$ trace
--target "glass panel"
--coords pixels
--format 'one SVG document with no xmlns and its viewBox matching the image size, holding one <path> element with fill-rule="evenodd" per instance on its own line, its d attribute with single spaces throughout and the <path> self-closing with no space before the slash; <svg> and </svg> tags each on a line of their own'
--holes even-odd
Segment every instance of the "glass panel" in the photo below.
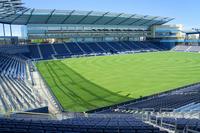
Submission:
<svg viewBox="0 0 200 133">
<path fill-rule="evenodd" d="M 73 11 L 60 10 L 55 10 L 53 14 L 54 15 L 65 15 L 70 13 L 71 12 Z"/>
<path fill-rule="evenodd" d="M 140 15 L 136 14 L 133 18 L 139 19 L 137 18 L 141 19 L 139 18 L 144 18 L 145 16 L 144 15 Z"/>
<path fill-rule="evenodd" d="M 92 16 L 101 16 L 105 14 L 107 12 L 93 12 L 89 15 Z"/>
<path fill-rule="evenodd" d="M 119 16 L 122 17 L 129 18 L 134 15 L 132 14 L 123 14 Z"/>
<path fill-rule="evenodd" d="M 119 13 L 109 13 L 104 16 L 112 17 L 115 17 L 119 15 Z"/>
<path fill-rule="evenodd" d="M 91 11 L 76 11 L 71 15 L 86 15 Z"/>
<path fill-rule="evenodd" d="M 33 15 L 47 15 L 51 13 L 52 11 L 53 10 L 43 9 L 36 9 L 35 11 L 34 9 Z"/>
</svg>

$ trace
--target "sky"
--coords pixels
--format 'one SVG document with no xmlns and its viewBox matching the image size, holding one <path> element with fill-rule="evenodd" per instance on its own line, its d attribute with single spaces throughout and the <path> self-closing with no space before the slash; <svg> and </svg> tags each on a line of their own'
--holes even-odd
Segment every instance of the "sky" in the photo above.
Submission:
<svg viewBox="0 0 200 133">
<path fill-rule="evenodd" d="M 169 23 L 170 24 L 183 24 L 185 27 L 185 29 L 198 28 L 200 28 L 200 15 L 199 10 L 200 0 L 22 0 L 26 7 L 41 9 L 58 9 L 69 10 L 100 11 L 108 11 L 118 13 L 123 13 L 136 14 L 134 13 L 145 15 L 172 17 L 176 19 Z M 18 34 L 20 31 L 19 25 L 18 27 L 14 27 L 14 34 Z M 0 32 L 0 35 L 2 35 L 2 31 L 1 30 Z M 2 27 L 0 24 L 0 30 Z M 7 31 L 9 31 L 9 28 L 7 28 Z"/>
</svg>

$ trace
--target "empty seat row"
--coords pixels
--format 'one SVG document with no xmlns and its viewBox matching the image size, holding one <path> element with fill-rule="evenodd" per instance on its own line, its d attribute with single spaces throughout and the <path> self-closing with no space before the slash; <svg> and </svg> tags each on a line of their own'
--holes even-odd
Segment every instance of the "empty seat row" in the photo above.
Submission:
<svg viewBox="0 0 200 133">
<path fill-rule="evenodd" d="M 38 108 L 42 106 L 43 106 L 41 101 L 39 99 L 34 93 L 32 89 L 28 86 L 27 85 L 24 81 L 12 78 L 13 77 L 4 76 L 0 76 L 0 112 L 4 113 L 7 112 L 12 112 L 28 110 Z"/>
<path fill-rule="evenodd" d="M 172 112 L 173 110 L 181 107 L 191 103 L 194 102 L 200 102 L 200 100 L 199 93 L 193 93 L 191 94 L 176 94 L 161 96 L 154 97 L 146 100 L 143 100 L 136 102 L 131 103 L 127 105 L 124 105 L 123 108 L 130 109 L 145 109 L 150 108 L 154 110 L 155 111 L 159 111 L 163 109 L 171 109 Z"/>
<path fill-rule="evenodd" d="M 200 46 L 184 45 L 178 45 L 174 47 L 173 50 L 173 51 L 186 52 L 200 52 Z"/>
<path fill-rule="evenodd" d="M 13 54 L 24 53 L 29 52 L 29 49 L 27 45 L 0 45 L 0 52 L 2 53 Z"/>
<path fill-rule="evenodd" d="M 189 47 L 190 46 L 181 45 L 176 46 L 173 50 L 175 51 L 179 51 L 183 52 L 187 50 Z"/>
<path fill-rule="evenodd" d="M 57 121 L 59 120 L 37 120 L 13 119 L 9 119 L 1 118 L 0 121 L 0 132 L 2 131 L 6 132 L 13 131 L 28 132 L 33 133 L 37 132 L 41 133 L 48 132 L 64 132 L 69 133 L 67 132 L 74 133 L 158 133 L 160 132 L 159 128 L 154 127 L 132 117 L 128 116 L 129 117 L 115 117 L 111 118 L 103 117 L 86 117 L 74 118 L 63 120 Z"/>
<path fill-rule="evenodd" d="M 16 56 L 3 54 L 1 52 L 0 57 L 0 71 L 1 75 L 5 75 L 10 76 L 14 78 L 22 79 L 26 79 L 26 62 L 25 60 L 20 58 Z"/>
</svg>

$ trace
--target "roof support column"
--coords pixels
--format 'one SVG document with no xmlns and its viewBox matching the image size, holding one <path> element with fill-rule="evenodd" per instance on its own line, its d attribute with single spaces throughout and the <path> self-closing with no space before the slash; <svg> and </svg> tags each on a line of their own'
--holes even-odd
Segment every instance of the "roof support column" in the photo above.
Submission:
<svg viewBox="0 0 200 133">
<path fill-rule="evenodd" d="M 5 31 L 5 24 L 3 24 L 3 32 L 4 38 L 6 36 Z"/>
<path fill-rule="evenodd" d="M 10 23 L 10 36 L 12 37 L 13 36 L 12 29 L 12 25 Z"/>
<path fill-rule="evenodd" d="M 63 26 L 61 26 L 61 38 L 63 44 L 64 42 L 64 35 Z"/>
<path fill-rule="evenodd" d="M 6 44 L 6 40 L 5 35 L 6 37 L 5 29 L 5 25 L 3 23 L 3 30 L 4 40 L 4 44 Z"/>
</svg>

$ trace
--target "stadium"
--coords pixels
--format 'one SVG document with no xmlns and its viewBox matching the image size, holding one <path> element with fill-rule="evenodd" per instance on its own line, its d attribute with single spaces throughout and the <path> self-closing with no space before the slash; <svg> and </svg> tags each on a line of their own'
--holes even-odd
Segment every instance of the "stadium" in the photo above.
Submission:
<svg viewBox="0 0 200 133">
<path fill-rule="evenodd" d="M 24 5 L 21 0 L 0 0 L 0 20 L 3 36 L 0 36 L 0 132 L 5 133 L 200 133 L 200 29 L 195 29 L 188 31 L 184 31 L 182 25 L 167 25 L 176 18 L 170 17 L 166 17 L 135 14 L 92 11 L 45 9 L 41 9 L 29 8 Z M 13 36 L 13 25 L 18 25 L 22 26 L 23 37 Z"/>
</svg>

